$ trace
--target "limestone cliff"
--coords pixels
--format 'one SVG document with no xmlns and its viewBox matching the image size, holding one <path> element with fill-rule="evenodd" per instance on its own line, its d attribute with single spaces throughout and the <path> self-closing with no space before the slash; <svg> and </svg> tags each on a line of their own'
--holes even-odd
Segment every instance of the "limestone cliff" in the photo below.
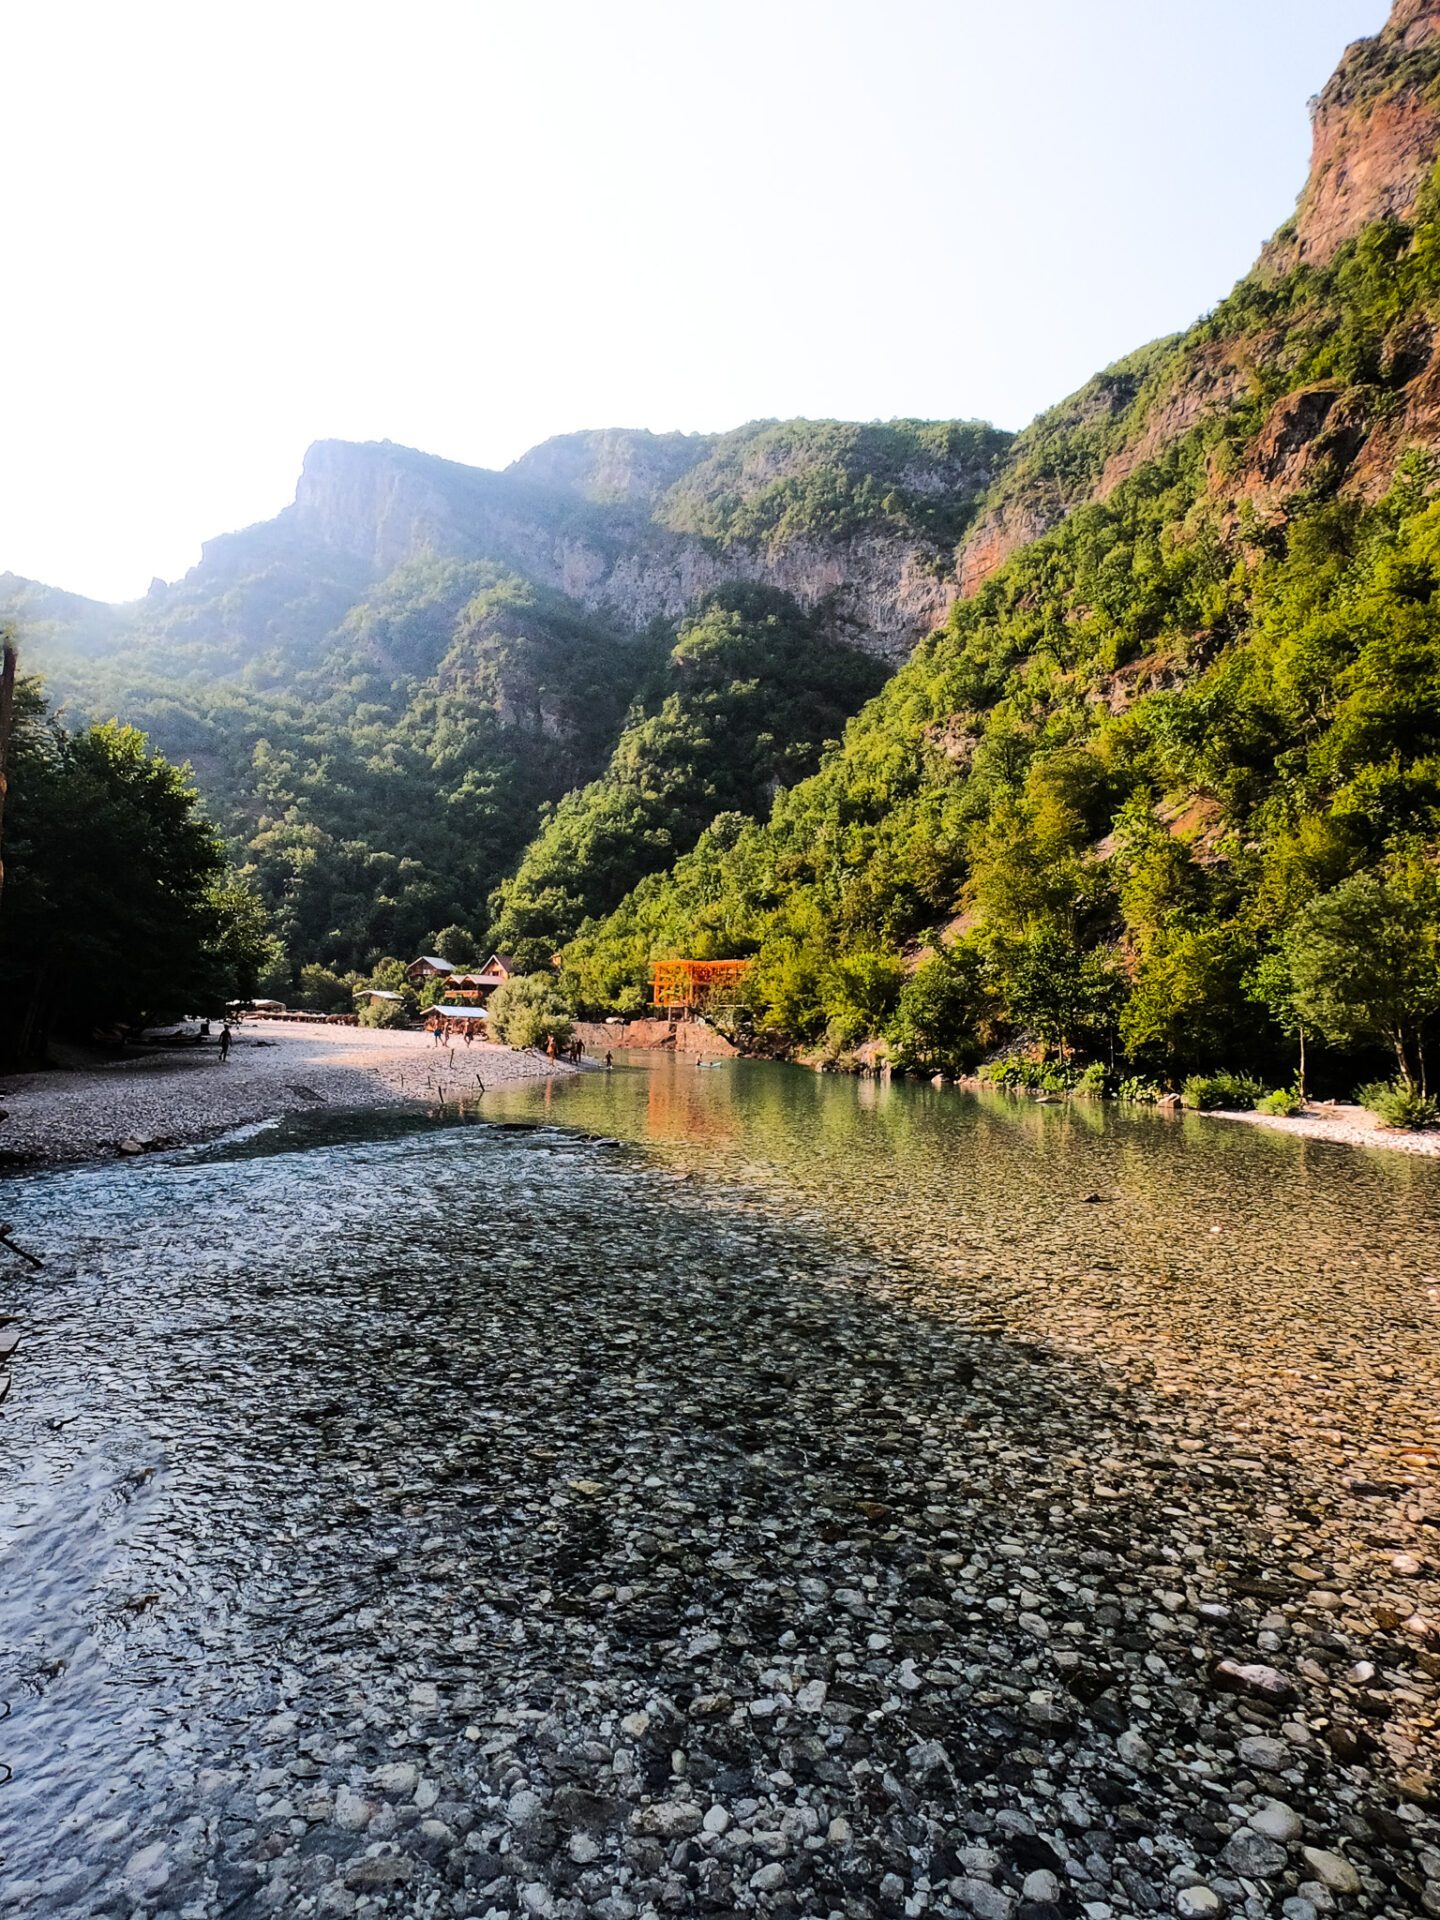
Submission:
<svg viewBox="0 0 1440 1920">
<path fill-rule="evenodd" d="M 232 565 L 234 556 L 296 541 L 358 563 L 377 578 L 420 552 L 496 559 L 632 630 L 681 616 L 704 592 L 734 579 L 778 586 L 821 615 L 836 637 L 897 663 L 940 618 L 957 591 L 946 534 L 990 482 L 1010 437 L 969 423 L 868 428 L 802 423 L 762 423 L 726 436 L 657 435 L 616 430 L 563 436 L 531 451 L 502 473 L 469 468 L 387 443 L 317 442 L 306 455 L 294 502 L 276 521 L 208 545 L 197 575 Z"/>
</svg>

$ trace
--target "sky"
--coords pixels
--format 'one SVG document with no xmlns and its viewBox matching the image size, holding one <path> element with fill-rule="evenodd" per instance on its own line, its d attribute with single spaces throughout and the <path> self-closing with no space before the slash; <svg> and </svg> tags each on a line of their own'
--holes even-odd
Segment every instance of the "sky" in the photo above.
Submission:
<svg viewBox="0 0 1440 1920">
<path fill-rule="evenodd" d="M 1307 107 L 1348 43 L 1383 24 L 1387 0 L 582 0 L 137 0 L 22 0 L 0 12 L 0 68 L 7 76 L 0 207 L 8 269 L 0 302 L 0 568 L 101 598 L 126 599 L 194 564 L 203 538 L 273 515 L 290 499 L 305 448 L 315 438 L 388 439 L 476 465 L 502 466 L 550 434 L 603 425 L 711 432 L 763 417 L 983 417 L 1014 428 L 1144 341 L 1187 325 L 1227 291 L 1294 206 L 1310 153 Z"/>
</svg>

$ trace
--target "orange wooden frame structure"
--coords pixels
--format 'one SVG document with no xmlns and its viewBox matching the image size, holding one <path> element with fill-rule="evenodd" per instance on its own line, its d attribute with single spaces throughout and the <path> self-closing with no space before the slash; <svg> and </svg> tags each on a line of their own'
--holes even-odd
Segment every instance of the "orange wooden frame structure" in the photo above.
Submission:
<svg viewBox="0 0 1440 1920">
<path fill-rule="evenodd" d="M 651 1003 L 657 1007 L 701 1010 L 736 1005 L 738 990 L 751 963 L 744 960 L 707 961 L 680 959 L 655 962 Z"/>
</svg>

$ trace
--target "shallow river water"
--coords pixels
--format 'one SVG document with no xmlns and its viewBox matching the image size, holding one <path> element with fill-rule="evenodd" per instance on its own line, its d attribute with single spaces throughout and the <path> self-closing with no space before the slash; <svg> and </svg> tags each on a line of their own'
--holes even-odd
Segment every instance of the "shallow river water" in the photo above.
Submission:
<svg viewBox="0 0 1440 1920">
<path fill-rule="evenodd" d="M 1440 1912 L 1436 1697 L 1440 1663 L 1440 1164 L 1207 1121 L 664 1058 L 486 1096 L 468 1113 L 313 1113 L 201 1149 L 5 1180 L 5 1218 L 46 1266 L 7 1277 L 22 1335 L 0 1424 L 0 1655 L 10 1716 L 0 1727 L 0 1903 L 33 1914 L 491 1914 L 554 1920 L 747 1911 L 1033 1920 L 1157 1913 Z"/>
</svg>

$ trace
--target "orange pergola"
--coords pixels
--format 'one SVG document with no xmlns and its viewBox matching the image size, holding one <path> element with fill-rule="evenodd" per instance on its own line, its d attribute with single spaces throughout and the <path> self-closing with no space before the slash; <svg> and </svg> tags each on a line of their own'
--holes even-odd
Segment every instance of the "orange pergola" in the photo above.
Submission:
<svg viewBox="0 0 1440 1920">
<path fill-rule="evenodd" d="M 750 962 L 742 960 L 709 961 L 678 959 L 655 962 L 652 995 L 652 1005 L 668 1008 L 705 1009 L 734 1005 Z"/>
</svg>

